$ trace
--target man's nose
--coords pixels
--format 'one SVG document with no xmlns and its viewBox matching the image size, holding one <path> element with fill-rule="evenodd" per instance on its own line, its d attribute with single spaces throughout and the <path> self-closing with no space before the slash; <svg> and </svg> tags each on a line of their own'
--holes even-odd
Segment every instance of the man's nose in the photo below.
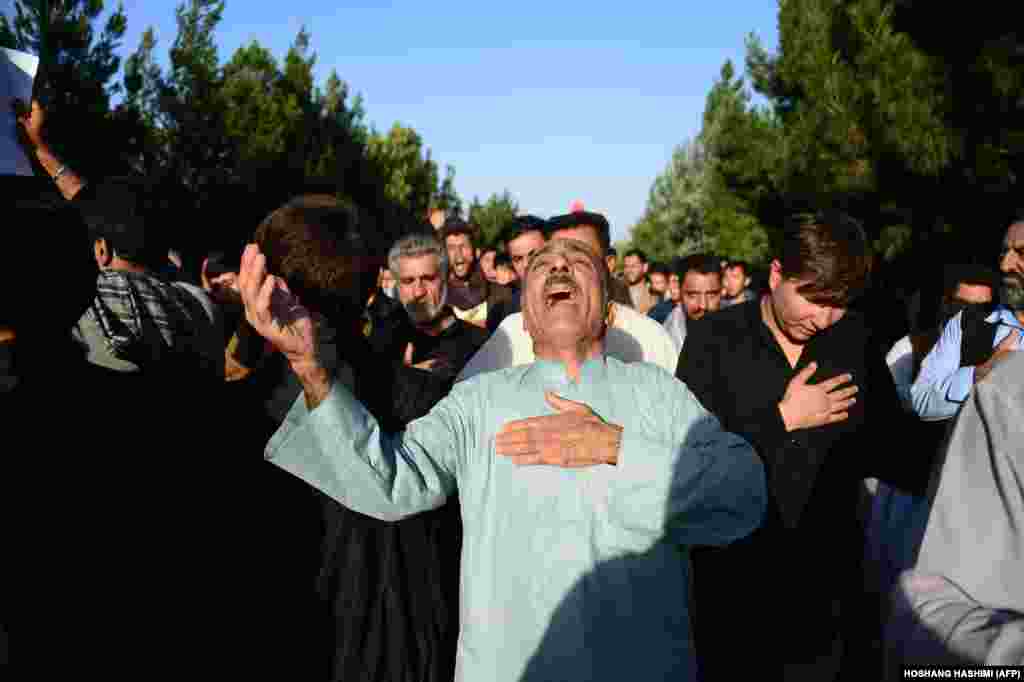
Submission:
<svg viewBox="0 0 1024 682">
<path fill-rule="evenodd" d="M 552 260 L 551 267 L 551 272 L 568 272 L 570 268 L 568 260 L 563 256 L 558 256 Z"/>
</svg>

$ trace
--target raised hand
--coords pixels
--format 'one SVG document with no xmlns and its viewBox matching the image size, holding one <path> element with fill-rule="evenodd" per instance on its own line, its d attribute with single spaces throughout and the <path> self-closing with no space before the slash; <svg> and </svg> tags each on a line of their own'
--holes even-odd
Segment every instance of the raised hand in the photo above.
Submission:
<svg viewBox="0 0 1024 682">
<path fill-rule="evenodd" d="M 853 380 L 851 374 L 844 374 L 814 385 L 807 383 L 817 370 L 817 363 L 812 362 L 791 379 L 779 408 L 787 431 L 806 429 L 843 421 L 848 418 L 848 410 L 856 401 L 855 395 L 860 389 L 855 385 L 840 389 Z"/>
<path fill-rule="evenodd" d="M 31 148 L 35 148 L 43 144 L 43 129 L 45 122 L 45 112 L 37 100 L 33 99 L 30 105 L 19 99 L 13 99 L 12 104 L 18 122 L 19 136 L 25 145 Z"/>
<path fill-rule="evenodd" d="M 283 279 L 266 273 L 266 258 L 255 244 L 248 244 L 243 254 L 238 280 L 238 286 L 249 324 L 278 351 L 282 352 L 293 365 L 297 363 L 309 364 L 316 361 L 316 333 L 311 315 L 291 293 Z"/>
<path fill-rule="evenodd" d="M 622 427 L 607 423 L 593 412 L 587 405 L 564 399 L 551 392 L 545 392 L 545 399 L 559 414 L 542 416 L 513 421 L 505 425 L 496 437 L 496 450 L 498 455 L 508 457 L 519 465 L 549 465 L 567 468 L 577 468 L 606 464 L 617 465 Z"/>
</svg>

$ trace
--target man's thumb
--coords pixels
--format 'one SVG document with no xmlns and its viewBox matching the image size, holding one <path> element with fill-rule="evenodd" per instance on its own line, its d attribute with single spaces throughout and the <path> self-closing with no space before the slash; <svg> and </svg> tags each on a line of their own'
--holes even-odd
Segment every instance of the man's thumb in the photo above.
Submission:
<svg viewBox="0 0 1024 682">
<path fill-rule="evenodd" d="M 413 363 L 414 348 L 412 343 L 410 341 L 406 347 L 404 357 L 404 362 L 406 366 L 411 366 Z"/>
<path fill-rule="evenodd" d="M 794 377 L 800 383 L 806 383 L 813 376 L 817 369 L 817 363 L 812 361 Z"/>
</svg>

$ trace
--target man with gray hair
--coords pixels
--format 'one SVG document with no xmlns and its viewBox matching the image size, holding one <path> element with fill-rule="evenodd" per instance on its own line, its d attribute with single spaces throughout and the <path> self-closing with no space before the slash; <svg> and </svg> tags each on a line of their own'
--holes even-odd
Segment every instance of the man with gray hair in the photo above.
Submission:
<svg viewBox="0 0 1024 682">
<path fill-rule="evenodd" d="M 371 343 L 380 349 L 386 348 L 408 366 L 430 372 L 439 381 L 454 381 L 455 376 L 488 337 L 485 330 L 457 318 L 447 302 L 448 253 L 446 249 L 433 234 L 410 234 L 399 240 L 390 248 L 387 265 L 396 278 L 397 297 L 402 307 L 388 333 L 389 339 L 384 339 L 380 328 L 371 333 Z"/>
<path fill-rule="evenodd" d="M 763 520 L 768 496 L 763 466 L 748 442 L 723 430 L 684 385 L 665 370 L 644 361 L 627 364 L 606 355 L 603 341 L 616 308 L 609 305 L 609 275 L 600 255 L 580 240 L 554 239 L 530 259 L 522 295 L 524 318 L 537 360 L 463 381 L 427 414 L 391 434 L 318 362 L 316 331 L 307 311 L 266 268 L 266 260 L 252 244 L 243 257 L 241 287 L 249 323 L 286 358 L 305 390 L 266 449 L 266 458 L 356 512 L 391 522 L 436 508 L 457 492 L 464 525 L 456 680 L 506 681 L 659 679 L 697 680 L 687 607 L 689 546 L 727 544 L 752 532 Z M 410 272 L 403 265 L 399 286 Z"/>
</svg>

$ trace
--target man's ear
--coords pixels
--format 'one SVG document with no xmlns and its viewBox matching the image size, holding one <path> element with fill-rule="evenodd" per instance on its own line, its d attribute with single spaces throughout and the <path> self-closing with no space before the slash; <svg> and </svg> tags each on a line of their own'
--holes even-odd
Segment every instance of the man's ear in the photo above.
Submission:
<svg viewBox="0 0 1024 682">
<path fill-rule="evenodd" d="M 781 264 L 776 258 L 771 263 L 768 281 L 770 289 L 773 291 L 780 285 L 783 279 Z"/>
<path fill-rule="evenodd" d="M 101 238 L 94 241 L 94 256 L 98 266 L 102 269 L 108 266 L 112 260 L 113 255 L 106 240 Z"/>
</svg>

